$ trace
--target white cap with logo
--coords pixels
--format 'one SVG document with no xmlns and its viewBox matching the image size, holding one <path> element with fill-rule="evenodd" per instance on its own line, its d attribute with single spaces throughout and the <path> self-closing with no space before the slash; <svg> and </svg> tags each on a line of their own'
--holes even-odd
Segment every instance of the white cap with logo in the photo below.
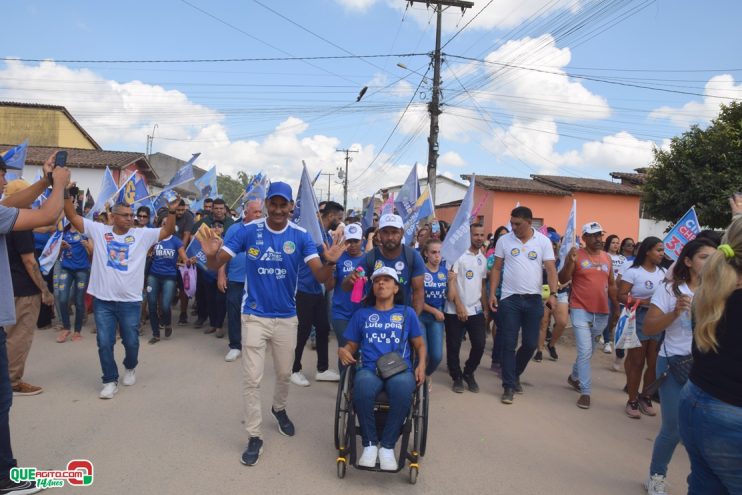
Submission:
<svg viewBox="0 0 742 495">
<path fill-rule="evenodd" d="M 380 276 L 388 276 L 394 279 L 399 284 L 399 280 L 398 275 L 395 269 L 386 266 L 382 266 L 373 272 L 371 276 L 372 282 L 376 278 Z"/>
<path fill-rule="evenodd" d="M 590 222 L 586 224 L 585 224 L 582 229 L 582 234 L 592 234 L 605 232 L 601 225 L 597 222 Z"/>
<path fill-rule="evenodd" d="M 402 229 L 404 228 L 404 223 L 399 215 L 391 214 L 386 214 L 381 216 L 379 223 L 379 228 L 380 230 L 386 227 L 392 227 Z"/>
<path fill-rule="evenodd" d="M 345 240 L 362 240 L 362 228 L 360 224 L 356 223 L 352 223 L 344 226 L 344 236 Z"/>
</svg>

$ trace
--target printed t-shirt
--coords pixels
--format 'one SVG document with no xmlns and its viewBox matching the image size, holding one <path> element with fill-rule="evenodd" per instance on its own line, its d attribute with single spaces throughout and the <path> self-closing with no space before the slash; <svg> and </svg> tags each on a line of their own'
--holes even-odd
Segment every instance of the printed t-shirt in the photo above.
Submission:
<svg viewBox="0 0 742 495">
<path fill-rule="evenodd" d="M 358 257 L 353 257 L 346 251 L 338 260 L 335 273 L 335 287 L 332 298 L 332 319 L 346 320 L 350 320 L 353 314 L 362 304 L 351 302 L 352 291 L 347 292 L 341 289 L 341 285 L 344 278 L 351 274 L 363 261 L 365 257 L 365 253 L 361 253 Z M 365 284 L 371 284 L 368 280 Z"/>
<path fill-rule="evenodd" d="M 153 251 L 152 260 L 150 268 L 150 273 L 155 275 L 171 277 L 175 277 L 178 272 L 177 268 L 178 254 L 178 250 L 183 247 L 182 241 L 178 237 L 171 235 L 155 244 Z"/>
<path fill-rule="evenodd" d="M 611 260 L 607 253 L 601 251 L 595 256 L 590 255 L 585 249 L 579 248 L 577 252 L 576 264 L 572 277 L 570 302 L 569 307 L 573 309 L 581 309 L 591 313 L 609 314 L 608 296 L 608 285 L 610 273 L 612 266 Z"/>
<path fill-rule="evenodd" d="M 375 248 L 376 252 L 375 262 L 373 267 L 367 265 L 365 256 L 362 265 L 364 268 L 366 275 L 370 277 L 376 269 L 386 266 L 395 269 L 397 272 L 400 284 L 403 287 L 406 304 L 411 306 L 412 302 L 412 279 L 419 276 L 423 278 L 425 271 L 425 264 L 419 252 L 412 250 L 412 267 L 408 267 L 405 254 L 405 249 L 411 249 L 403 247 L 400 255 L 392 259 L 389 259 L 383 256 L 380 249 Z M 367 284 L 368 291 L 370 289 L 371 284 Z"/>
<path fill-rule="evenodd" d="M 448 270 L 442 262 L 437 271 L 433 272 L 426 265 L 424 277 L 425 303 L 426 304 L 440 310 L 442 310 L 447 297 L 448 274 Z"/>
<path fill-rule="evenodd" d="M 551 241 L 545 236 L 532 228 L 532 236 L 525 244 L 511 232 L 500 237 L 497 242 L 495 250 L 495 257 L 503 259 L 503 267 L 501 293 L 501 298 L 504 299 L 514 294 L 527 295 L 542 295 L 542 266 L 545 261 L 554 261 L 555 258 Z"/>
<path fill-rule="evenodd" d="M 487 269 L 487 259 L 478 251 L 475 253 L 468 249 L 451 267 L 451 271 L 455 272 L 457 276 L 456 284 L 460 301 L 465 305 L 468 317 L 479 314 L 483 311 L 481 299 L 482 293 L 482 281 L 486 279 L 488 274 Z M 449 300 L 445 305 L 445 312 L 449 314 L 456 314 L 456 306 L 454 302 Z"/>
<path fill-rule="evenodd" d="M 632 298 L 645 300 L 650 299 L 654 293 L 663 281 L 665 276 L 665 270 L 657 266 L 654 272 L 649 272 L 640 266 L 626 269 L 622 275 L 622 280 L 632 284 L 630 294 Z"/>
<path fill-rule="evenodd" d="M 70 247 L 61 250 L 61 267 L 65 269 L 74 271 L 90 269 L 91 265 L 87 251 L 82 243 L 87 237 L 77 232 L 68 231 L 63 235 L 63 239 Z"/>
</svg>

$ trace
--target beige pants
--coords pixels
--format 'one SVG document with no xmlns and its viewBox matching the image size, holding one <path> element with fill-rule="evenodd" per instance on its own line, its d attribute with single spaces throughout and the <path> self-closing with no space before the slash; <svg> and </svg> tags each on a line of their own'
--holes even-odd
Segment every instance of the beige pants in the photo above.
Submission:
<svg viewBox="0 0 742 495">
<path fill-rule="evenodd" d="M 41 294 L 31 296 L 15 297 L 16 324 L 5 328 L 7 336 L 7 349 L 11 386 L 15 386 L 19 384 L 24 374 L 25 363 L 31 348 L 41 303 Z"/>
<path fill-rule="evenodd" d="M 262 419 L 260 387 L 264 371 L 266 348 L 270 345 L 275 369 L 276 381 L 272 406 L 277 412 L 285 409 L 289 391 L 290 381 L 296 346 L 298 321 L 297 317 L 283 318 L 265 318 L 252 315 L 242 315 L 242 346 L 243 390 L 245 421 L 245 427 L 250 437 L 260 437 Z"/>
</svg>

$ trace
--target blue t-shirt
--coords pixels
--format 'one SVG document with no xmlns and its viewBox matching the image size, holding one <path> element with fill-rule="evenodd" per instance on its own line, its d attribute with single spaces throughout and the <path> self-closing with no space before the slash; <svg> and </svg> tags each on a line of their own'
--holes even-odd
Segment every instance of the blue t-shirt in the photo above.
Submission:
<svg viewBox="0 0 742 495">
<path fill-rule="evenodd" d="M 177 237 L 172 235 L 154 244 L 153 253 L 150 269 L 150 273 L 154 275 L 173 277 L 177 275 L 177 269 L 178 251 L 183 245 L 182 241 Z"/>
<path fill-rule="evenodd" d="M 257 219 L 235 233 L 223 246 L 224 251 L 234 257 L 239 252 L 247 252 L 246 273 L 246 292 L 242 312 L 266 318 L 288 318 L 296 315 L 295 299 L 299 266 L 318 256 L 316 247 L 306 230 L 291 222 L 281 231 L 273 231 L 268 227 L 266 219 Z"/>
<path fill-rule="evenodd" d="M 364 253 L 357 257 L 352 257 L 346 252 L 338 259 L 335 275 L 335 288 L 332 299 L 332 319 L 346 320 L 350 320 L 354 312 L 360 307 L 360 303 L 355 303 L 351 302 L 351 296 L 352 292 L 347 292 L 341 289 L 342 280 L 349 275 L 364 261 L 365 255 Z"/>
<path fill-rule="evenodd" d="M 412 348 L 409 339 L 422 336 L 415 310 L 409 306 L 395 305 L 393 309 L 386 311 L 380 311 L 373 307 L 362 307 L 353 314 L 344 335 L 347 340 L 360 344 L 361 362 L 363 369 L 376 370 L 376 362 L 380 356 L 386 353 L 395 351 L 400 352 L 410 368 L 412 367 L 410 357 Z"/>
<path fill-rule="evenodd" d="M 424 277 L 425 303 L 437 309 L 442 309 L 445 301 L 446 301 L 448 277 L 448 270 L 442 262 L 436 272 L 430 271 L 426 265 Z"/>
<path fill-rule="evenodd" d="M 60 254 L 61 262 L 61 267 L 70 270 L 79 270 L 90 269 L 91 265 L 87 252 L 82 243 L 82 239 L 87 239 L 87 237 L 77 232 L 66 231 L 63 235 L 63 240 L 71 247 L 61 250 Z"/>
<path fill-rule="evenodd" d="M 404 288 L 405 301 L 408 305 L 412 305 L 412 286 L 411 279 L 420 276 L 424 276 L 426 270 L 424 261 L 419 253 L 411 248 L 406 248 L 411 250 L 413 254 L 412 261 L 413 266 L 408 268 L 406 260 L 404 246 L 399 256 L 393 259 L 387 259 L 381 254 L 380 250 L 375 248 L 376 252 L 376 257 L 375 266 L 371 267 L 366 264 L 365 256 L 362 265 L 368 277 L 377 269 L 383 266 L 391 267 L 397 271 L 400 283 Z M 367 291 L 370 290 L 371 284 L 367 284 Z"/>
<path fill-rule="evenodd" d="M 299 268 L 298 291 L 301 292 L 311 294 L 320 294 L 324 293 L 322 285 L 314 277 L 309 267 L 304 263 L 302 263 Z M 322 233 L 324 240 L 324 242 L 328 247 L 332 245 L 332 238 L 324 230 Z M 317 245 L 317 250 L 320 255 L 322 255 L 323 247 L 322 245 Z"/>
<path fill-rule="evenodd" d="M 242 283 L 244 284 L 245 280 L 245 271 L 246 255 L 243 251 L 235 255 L 230 261 L 227 266 L 227 275 L 228 281 Z M 245 224 L 241 223 L 236 223 L 229 227 L 224 237 L 225 239 L 225 243 L 240 229 L 244 228 Z"/>
<path fill-rule="evenodd" d="M 44 233 L 33 233 L 34 239 L 34 244 L 35 250 L 43 250 L 49 240 L 51 236 L 50 232 Z"/>
</svg>

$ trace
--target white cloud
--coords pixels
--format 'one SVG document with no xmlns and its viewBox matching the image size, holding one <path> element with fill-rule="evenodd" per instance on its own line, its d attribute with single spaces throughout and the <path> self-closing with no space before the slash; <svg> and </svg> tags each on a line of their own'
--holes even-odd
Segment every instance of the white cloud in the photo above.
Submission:
<svg viewBox="0 0 742 495">
<path fill-rule="evenodd" d="M 336 0 L 336 2 L 348 10 L 364 12 L 370 7 L 377 3 L 377 0 Z"/>
<path fill-rule="evenodd" d="M 711 96 L 705 96 L 701 102 L 689 102 L 679 108 L 665 106 L 655 110 L 650 114 L 650 118 L 661 119 L 668 119 L 674 124 L 685 129 L 692 124 L 707 124 L 719 114 L 721 103 L 727 104 L 731 101 L 726 98 L 742 99 L 742 84 L 735 84 L 734 77 L 728 74 L 713 76 L 706 84 L 704 93 Z M 723 98 L 716 98 L 712 96 L 718 96 Z"/>
<path fill-rule="evenodd" d="M 438 160 L 439 164 L 454 167 L 464 167 L 466 164 L 465 160 L 457 153 L 453 151 L 449 151 L 444 153 L 440 156 Z"/>
</svg>

